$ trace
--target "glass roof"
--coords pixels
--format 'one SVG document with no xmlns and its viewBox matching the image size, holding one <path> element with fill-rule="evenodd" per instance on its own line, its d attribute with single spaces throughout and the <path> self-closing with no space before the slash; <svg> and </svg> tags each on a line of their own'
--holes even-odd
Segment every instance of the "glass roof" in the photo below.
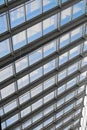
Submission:
<svg viewBox="0 0 87 130">
<path fill-rule="evenodd" d="M 19 0 L 21 1 L 13 0 L 0 0 L 0 108 L 1 126 L 2 130 L 65 130 L 85 130 L 87 121 L 87 113 L 86 109 L 87 105 L 86 89 L 87 85 L 87 22 L 87 18 L 86 14 L 87 2 L 86 0 L 31 0 Z"/>
</svg>

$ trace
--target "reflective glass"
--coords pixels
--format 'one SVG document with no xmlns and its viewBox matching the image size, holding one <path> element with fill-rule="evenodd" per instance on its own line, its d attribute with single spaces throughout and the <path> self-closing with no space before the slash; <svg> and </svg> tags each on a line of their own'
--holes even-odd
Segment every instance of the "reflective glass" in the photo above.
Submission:
<svg viewBox="0 0 87 130">
<path fill-rule="evenodd" d="M 82 1 L 78 3 L 73 6 L 73 19 L 74 19 L 80 16 L 84 13 L 84 1 L 82 0 Z"/>
<path fill-rule="evenodd" d="M 6 14 L 2 14 L 1 16 L 0 14 L 0 34 L 5 33 L 3 32 L 7 31 L 7 25 Z M 3 27 L 3 25 L 4 25 L 4 26 Z"/>
<path fill-rule="evenodd" d="M 47 19 L 43 21 L 43 35 L 44 35 L 50 32 L 51 31 L 52 31 L 57 28 L 57 15 L 54 15 L 52 16 Z"/>
<path fill-rule="evenodd" d="M 34 71 L 30 73 L 30 82 L 32 82 L 42 76 L 42 67 L 38 68 L 40 69 L 37 69 Z"/>
<path fill-rule="evenodd" d="M 42 36 L 42 28 L 41 23 L 39 23 L 27 29 L 28 43 L 32 42 L 33 41 Z"/>
<path fill-rule="evenodd" d="M 43 12 L 44 12 L 52 8 L 53 8 L 58 5 L 58 1 L 56 0 L 43 0 Z"/>
<path fill-rule="evenodd" d="M 67 45 L 68 43 L 69 45 L 69 34 L 67 34 L 61 37 L 60 38 L 60 48 L 61 48 Z"/>
<path fill-rule="evenodd" d="M 0 43 L 0 58 L 1 58 L 6 55 L 10 53 L 10 49 L 9 40 L 10 39 L 5 40 L 1 42 Z"/>
<path fill-rule="evenodd" d="M 33 0 L 35 1 L 28 2 L 26 5 L 26 16 L 27 20 L 28 20 L 42 13 L 42 0 Z"/>
<path fill-rule="evenodd" d="M 65 9 L 65 10 L 61 12 L 61 26 L 67 23 L 71 20 L 71 8 L 69 8 Z"/>
<path fill-rule="evenodd" d="M 13 42 L 13 46 L 14 50 L 18 49 L 25 45 L 26 44 L 26 40 L 25 31 L 23 31 L 17 34 L 12 37 Z"/>
<path fill-rule="evenodd" d="M 44 54 L 44 58 L 45 57 L 51 54 L 56 51 L 56 41 L 57 40 L 53 41 L 43 47 Z"/>
<path fill-rule="evenodd" d="M 29 55 L 29 64 L 31 65 L 38 61 L 42 59 L 42 48 L 41 48 L 37 50 L 36 50 Z"/>
<path fill-rule="evenodd" d="M 16 61 L 15 65 L 16 67 L 16 72 L 18 72 L 22 70 L 27 67 L 28 67 L 28 61 L 27 57 L 25 57 L 21 59 L 17 61 Z"/>
<path fill-rule="evenodd" d="M 1 88 L 1 93 L 2 99 L 5 98 L 15 92 L 15 87 L 14 83 L 13 83 L 9 85 L 2 89 Z"/>
<path fill-rule="evenodd" d="M 8 65 L 10 66 L 7 66 L 1 70 L 0 71 L 0 82 L 8 78 L 13 75 L 13 72 L 12 65 Z"/>
<path fill-rule="evenodd" d="M 10 18 L 11 26 L 12 28 L 24 22 L 25 21 L 24 10 L 24 6 L 20 7 L 18 7 L 11 10 L 10 11 Z"/>
</svg>

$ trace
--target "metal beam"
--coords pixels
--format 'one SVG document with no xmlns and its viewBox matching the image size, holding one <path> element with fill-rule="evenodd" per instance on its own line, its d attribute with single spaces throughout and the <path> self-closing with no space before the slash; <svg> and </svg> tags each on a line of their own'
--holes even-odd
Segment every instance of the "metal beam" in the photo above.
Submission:
<svg viewBox="0 0 87 130">
<path fill-rule="evenodd" d="M 30 114 L 31 116 L 29 116 L 29 114 L 26 117 L 23 118 L 18 120 L 17 122 L 15 122 L 14 124 L 5 129 L 6 130 L 12 129 L 23 123 L 23 122 L 27 121 L 28 119 L 31 119 L 34 116 L 33 113 Z M 38 121 L 38 123 L 35 123 L 28 128 L 32 130 L 32 127 L 35 127 L 37 124 L 41 124 L 42 122 L 50 118 L 50 117 L 53 116 L 54 113 L 52 115 L 51 114 L 49 116 L 47 115 L 40 120 Z M 81 93 L 78 95 L 77 96 L 70 100 L 70 102 L 68 101 L 68 103 L 70 103 L 71 104 L 71 100 L 74 100 L 75 101 L 82 97 L 85 96 L 84 92 Z M 63 109 L 63 106 L 65 108 L 65 104 L 67 104 L 66 106 L 69 105 L 69 104 L 66 103 L 62 105 L 58 110 L 58 111 L 61 111 L 61 109 Z M 45 104 L 46 107 L 46 104 Z M 33 116 L 31 117 L 31 116 Z M 56 102 L 56 101 L 55 101 Z M 40 109 L 39 110 L 40 110 Z M 40 111 L 39 112 L 40 112 Z"/>
</svg>

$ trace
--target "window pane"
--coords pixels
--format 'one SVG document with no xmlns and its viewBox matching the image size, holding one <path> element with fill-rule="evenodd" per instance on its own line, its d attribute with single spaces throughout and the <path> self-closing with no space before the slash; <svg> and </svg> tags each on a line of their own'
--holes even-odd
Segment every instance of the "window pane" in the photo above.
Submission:
<svg viewBox="0 0 87 130">
<path fill-rule="evenodd" d="M 44 103 L 48 102 L 49 101 L 54 98 L 54 92 L 51 92 L 51 93 L 44 97 Z"/>
<path fill-rule="evenodd" d="M 27 29 L 28 43 L 29 43 L 42 36 L 42 28 L 41 23 L 39 23 L 33 26 L 28 29 Z"/>
<path fill-rule="evenodd" d="M 41 85 L 34 87 L 36 88 L 31 89 L 31 97 L 33 97 L 37 95 L 42 92 L 42 83 Z"/>
<path fill-rule="evenodd" d="M 7 38 L 7 40 L 0 42 L 0 58 L 1 58 L 6 55 L 10 53 L 10 49 L 9 40 Z"/>
<path fill-rule="evenodd" d="M 54 84 L 55 84 L 55 77 L 53 77 L 44 82 L 44 90 L 48 88 Z"/>
<path fill-rule="evenodd" d="M 29 76 L 27 75 L 17 81 L 18 85 L 18 89 L 20 89 L 28 84 L 29 84 Z"/>
<path fill-rule="evenodd" d="M 8 65 L 10 66 L 7 66 L 1 70 L 0 71 L 0 82 L 8 78 L 13 75 L 13 72 L 12 65 Z"/>
<path fill-rule="evenodd" d="M 11 84 L 6 87 L 2 89 L 1 88 L 1 93 L 2 99 L 10 95 L 15 92 L 15 86 L 13 82 L 12 84 Z"/>
<path fill-rule="evenodd" d="M 80 53 L 80 46 L 78 46 L 70 50 L 69 59 L 70 59 L 76 56 Z"/>
<path fill-rule="evenodd" d="M 12 28 L 24 22 L 25 21 L 24 12 L 24 5 L 23 7 L 19 7 L 15 8 L 10 11 L 10 16 L 11 26 Z"/>
<path fill-rule="evenodd" d="M 24 94 L 19 97 L 19 100 L 20 104 L 21 104 L 29 100 L 30 98 L 30 93 L 28 92 Z"/>
<path fill-rule="evenodd" d="M 42 67 L 36 70 L 31 73 L 30 74 L 30 82 L 31 82 L 37 79 L 42 76 Z"/>
<path fill-rule="evenodd" d="M 87 49 L 87 41 L 85 41 L 84 44 L 84 51 L 86 51 Z"/>
<path fill-rule="evenodd" d="M 49 18 L 43 21 L 43 35 L 44 35 L 50 32 L 51 31 L 52 31 L 57 28 L 57 15 L 54 15 Z"/>
<path fill-rule="evenodd" d="M 24 31 L 22 32 L 21 32 L 12 37 L 13 42 L 13 46 L 14 50 L 18 49 L 25 45 L 26 44 L 26 40 L 25 31 Z"/>
<path fill-rule="evenodd" d="M 82 27 L 78 27 L 80 28 L 77 28 L 71 32 L 71 42 L 74 41 L 82 36 Z"/>
<path fill-rule="evenodd" d="M 68 43 L 69 45 L 69 34 L 67 34 L 63 36 L 60 38 L 60 48 L 61 48 L 67 45 Z"/>
<path fill-rule="evenodd" d="M 48 44 L 44 46 L 44 57 L 45 57 L 51 54 L 56 51 L 56 41 L 57 40 L 53 41 Z"/>
<path fill-rule="evenodd" d="M 11 125 L 12 124 L 18 120 L 18 114 L 15 115 L 7 120 L 6 119 L 7 126 Z"/>
<path fill-rule="evenodd" d="M 31 65 L 36 62 L 42 59 L 42 48 L 39 49 L 33 52 L 29 55 L 29 64 Z"/>
<path fill-rule="evenodd" d="M 32 111 L 33 111 L 38 108 L 42 105 L 42 99 L 39 100 L 33 104 L 32 105 Z"/>
<path fill-rule="evenodd" d="M 43 12 L 48 10 L 56 6 L 57 6 L 58 2 L 57 0 L 43 0 Z"/>
<path fill-rule="evenodd" d="M 64 63 L 68 60 L 68 53 L 65 53 L 60 56 L 59 57 L 59 65 L 63 64 Z"/>
<path fill-rule="evenodd" d="M 16 72 L 18 72 L 22 70 L 27 67 L 28 67 L 28 60 L 26 56 L 25 58 L 23 58 L 18 61 L 17 60 L 15 64 L 16 68 Z"/>
<path fill-rule="evenodd" d="M 17 107 L 17 103 L 15 99 L 14 101 L 10 102 L 10 103 L 5 105 L 4 108 L 4 112 L 6 113 L 10 111 L 16 107 Z"/>
<path fill-rule="evenodd" d="M 42 2 L 41 1 L 43 0 L 37 0 L 29 2 L 26 4 L 26 14 L 27 20 L 28 20 L 42 13 Z"/>
<path fill-rule="evenodd" d="M 61 12 L 61 26 L 67 23 L 71 20 L 71 8 L 69 8 L 65 9 L 65 10 Z"/>
<path fill-rule="evenodd" d="M 80 16 L 84 13 L 84 1 L 82 1 L 78 3 L 73 6 L 73 19 L 74 19 Z"/>
<path fill-rule="evenodd" d="M 28 107 L 21 111 L 21 117 L 23 117 L 30 113 L 31 111 L 30 105 L 29 107 Z"/>
<path fill-rule="evenodd" d="M 7 31 L 7 24 L 6 20 L 7 22 L 6 15 L 7 14 L 2 14 L 4 15 L 0 15 L 0 34 L 4 33 L 3 32 Z"/>
<path fill-rule="evenodd" d="M 54 69 L 55 67 L 55 60 L 52 61 L 44 65 L 44 74 L 45 74 Z"/>
</svg>

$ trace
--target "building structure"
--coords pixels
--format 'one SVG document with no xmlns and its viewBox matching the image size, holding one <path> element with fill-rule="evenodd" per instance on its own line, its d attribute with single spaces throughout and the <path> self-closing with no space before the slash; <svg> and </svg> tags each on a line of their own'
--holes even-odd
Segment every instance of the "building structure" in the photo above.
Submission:
<svg viewBox="0 0 87 130">
<path fill-rule="evenodd" d="M 0 0 L 0 108 L 1 124 L 2 130 L 65 130 L 86 130 L 87 120 L 86 110 L 87 102 L 86 92 L 87 80 L 87 0 L 4 0 Z"/>
</svg>

